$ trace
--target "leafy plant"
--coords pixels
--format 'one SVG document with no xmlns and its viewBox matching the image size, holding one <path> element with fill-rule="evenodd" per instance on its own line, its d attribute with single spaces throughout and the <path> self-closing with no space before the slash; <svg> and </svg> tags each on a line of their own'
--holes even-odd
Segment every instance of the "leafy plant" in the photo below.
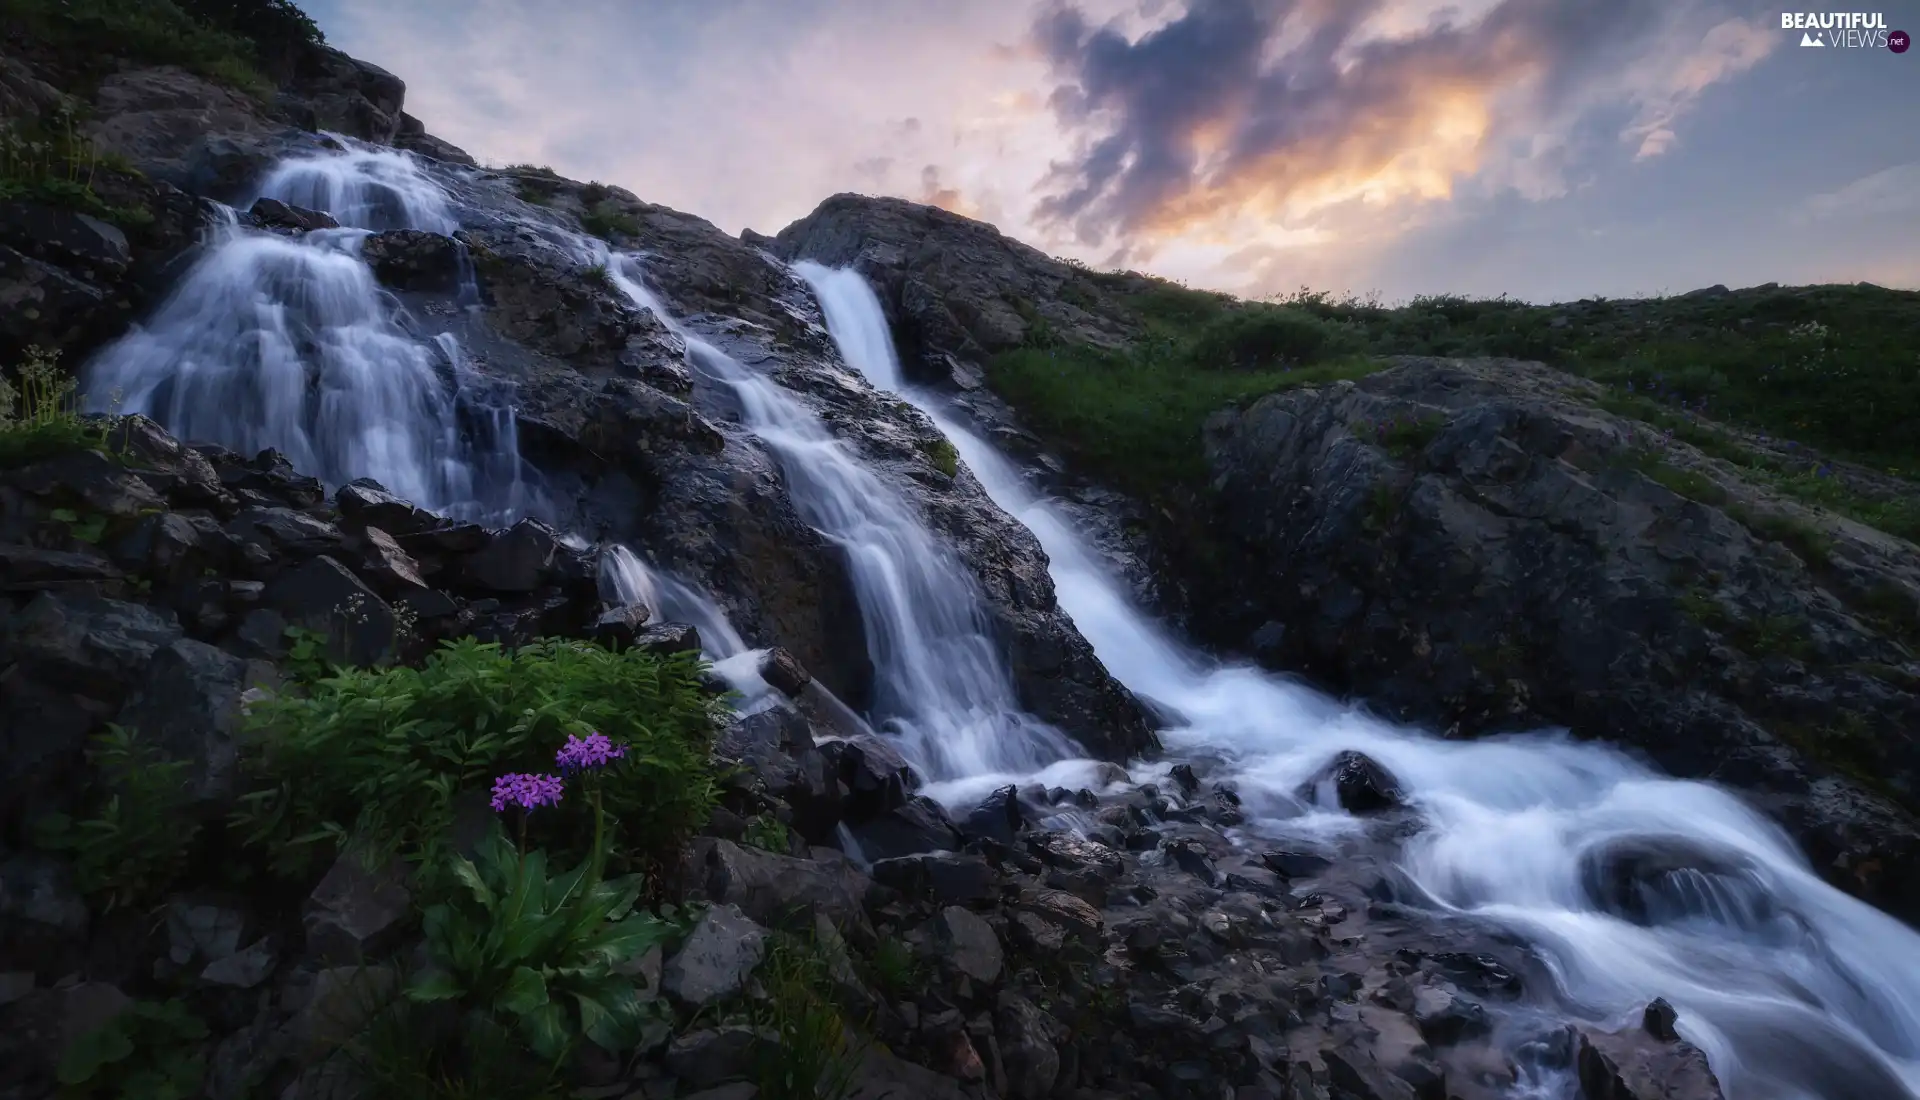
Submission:
<svg viewBox="0 0 1920 1100">
<path fill-rule="evenodd" d="M 92 423 L 82 416 L 74 392 L 77 384 L 57 367 L 58 352 L 30 346 L 24 361 L 17 367 L 18 386 L 0 375 L 0 469 L 27 464 L 65 451 L 89 447 L 105 448 L 111 422 L 104 418 Z"/>
<path fill-rule="evenodd" d="M 160 895 L 179 876 L 201 828 L 188 811 L 192 801 L 187 762 L 167 759 L 155 749 L 138 741 L 135 732 L 112 724 L 95 738 L 90 757 L 97 774 L 97 803 L 91 815 L 75 820 L 64 814 L 49 814 L 35 822 L 36 841 L 41 848 L 71 853 L 80 889 L 109 909 L 144 902 Z"/>
<path fill-rule="evenodd" d="M 299 11 L 284 0 L 0 0 L 0 13 L 10 27 L 19 27 L 84 71 L 105 74 L 116 60 L 179 65 L 213 81 L 233 87 L 263 101 L 272 97 L 273 85 L 259 70 L 262 43 L 246 36 L 249 26 L 264 31 L 264 25 L 240 22 L 251 17 L 266 18 L 271 9 Z M 218 19 L 228 13 L 236 22 L 221 25 Z"/>
<path fill-rule="evenodd" d="M 198 1044 L 208 1036 L 208 1026 L 178 1001 L 157 1002 L 135 1001 L 104 1025 L 75 1039 L 61 1054 L 56 1072 L 64 1100 L 188 1100 L 201 1095 L 200 1087 L 205 1074 L 205 1052 Z"/>
<path fill-rule="evenodd" d="M 825 991 L 833 987 L 828 962 L 816 944 L 784 937 L 773 944 L 757 975 L 766 997 L 754 1003 L 749 1013 L 755 1026 L 771 1033 L 776 1041 L 758 1045 L 754 1077 L 760 1097 L 770 1100 L 841 1100 L 848 1094 L 866 1045 L 853 1036 L 839 1008 Z"/>
<path fill-rule="evenodd" d="M 68 526 L 70 535 L 79 541 L 97 544 L 103 536 L 108 518 L 105 514 L 95 513 L 83 519 L 73 509 L 53 509 L 50 514 L 51 518 Z"/>
<path fill-rule="evenodd" d="M 459 887 L 453 900 L 427 908 L 423 926 L 433 965 L 409 987 L 409 998 L 423 1002 L 454 1000 L 479 1013 L 513 1021 L 535 1055 L 557 1066 L 580 1035 L 616 1054 L 636 1044 L 647 1010 L 631 979 L 617 970 L 671 935 L 669 924 L 633 909 L 643 890 L 638 874 L 602 881 L 603 839 L 597 836 L 594 851 L 572 870 L 550 878 L 545 851 L 523 852 L 496 830 L 481 844 L 477 862 L 455 855 L 450 870 Z"/>
<path fill-rule="evenodd" d="M 885 937 L 878 942 L 871 957 L 870 968 L 875 984 L 883 991 L 892 996 L 899 996 L 919 988 L 923 984 L 920 964 L 911 947 L 897 938 Z"/>
<path fill-rule="evenodd" d="M 770 814 L 760 814 L 748 820 L 744 838 L 749 845 L 770 852 L 783 855 L 789 854 L 791 849 L 789 828 Z"/>
<path fill-rule="evenodd" d="M 581 216 L 581 225 L 587 233 L 610 241 L 617 236 L 639 236 L 641 229 L 638 220 L 632 215 L 621 210 L 609 202 L 604 202 L 591 208 Z"/>
<path fill-rule="evenodd" d="M 336 669 L 312 683 L 304 695 L 280 694 L 253 706 L 243 757 L 256 788 L 243 797 L 237 820 L 248 842 L 266 850 L 284 873 L 301 873 L 342 843 L 373 861 L 396 855 L 437 868 L 461 793 L 478 794 L 501 772 L 543 769 L 566 738 L 600 731 L 630 750 L 607 774 L 603 793 L 621 857 L 639 863 L 664 859 L 709 816 L 715 792 L 708 758 L 720 706 L 701 686 L 699 659 L 691 653 L 662 657 L 637 649 L 614 652 L 583 641 L 540 641 L 507 653 L 499 645 L 468 639 L 444 644 L 418 668 Z M 590 822 L 576 807 L 542 826 L 551 840 L 579 851 Z"/>
<path fill-rule="evenodd" d="M 958 451 L 950 441 L 943 437 L 921 443 L 921 449 L 935 468 L 948 477 L 957 475 L 959 458 Z"/>
</svg>

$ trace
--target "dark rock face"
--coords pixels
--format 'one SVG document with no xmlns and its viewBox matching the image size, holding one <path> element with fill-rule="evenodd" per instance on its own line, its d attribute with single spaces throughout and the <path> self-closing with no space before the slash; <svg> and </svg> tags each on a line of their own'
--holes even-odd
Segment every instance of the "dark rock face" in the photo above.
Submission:
<svg viewBox="0 0 1920 1100">
<path fill-rule="evenodd" d="M 1831 879 L 1876 903 L 1912 914 L 1920 902 L 1903 867 L 1920 867 L 1920 832 L 1906 812 L 1842 776 L 1877 774 L 1895 791 L 1917 789 L 1920 760 L 1910 733 L 1920 719 L 1920 696 L 1860 668 L 1901 668 L 1911 656 L 1871 610 L 1886 598 L 1920 601 L 1920 553 L 1898 540 L 1767 497 L 1684 444 L 1640 437 L 1632 425 L 1595 409 L 1590 386 L 1542 367 L 1517 363 L 1416 360 L 1357 382 L 1276 395 L 1209 423 L 1208 444 L 1220 494 L 1218 516 L 1238 563 L 1218 571 L 1216 631 L 1246 637 L 1270 621 L 1290 624 L 1265 658 L 1313 672 L 1407 717 L 1469 733 L 1555 724 L 1642 749 L 1676 775 L 1715 777 L 1748 790 L 1797 830 Z M 1825 529 L 1832 544 L 1810 560 L 1738 518 L 1771 511 Z M 1372 426 L 1395 419 L 1429 426 L 1424 446 L 1390 449 L 1372 442 Z M 1837 714 L 1871 734 L 1854 749 L 1828 732 Z M 1662 470 L 1683 470 L 1704 484 L 1690 500 Z"/>
</svg>

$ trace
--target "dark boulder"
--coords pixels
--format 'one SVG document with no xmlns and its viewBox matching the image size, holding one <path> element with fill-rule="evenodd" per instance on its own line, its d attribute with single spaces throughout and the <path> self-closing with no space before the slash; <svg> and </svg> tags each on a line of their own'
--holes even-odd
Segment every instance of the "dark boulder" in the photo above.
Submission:
<svg viewBox="0 0 1920 1100">
<path fill-rule="evenodd" d="M 440 234 L 410 229 L 397 229 L 374 234 L 361 243 L 361 254 L 382 283 L 398 289 L 444 293 L 457 288 L 463 269 L 461 246 L 453 239 Z"/>
<path fill-rule="evenodd" d="M 339 224 L 331 214 L 291 205 L 274 198 L 261 198 L 255 202 L 249 211 L 255 223 L 264 228 L 280 229 L 298 232 L 339 228 Z"/>
<path fill-rule="evenodd" d="M 1330 792 L 1339 806 L 1350 813 L 1362 815 L 1379 813 L 1404 805 L 1404 796 L 1397 780 L 1385 767 L 1363 754 L 1352 751 L 1342 751 L 1302 788 L 1302 796 L 1311 799 L 1323 791 Z"/>
</svg>

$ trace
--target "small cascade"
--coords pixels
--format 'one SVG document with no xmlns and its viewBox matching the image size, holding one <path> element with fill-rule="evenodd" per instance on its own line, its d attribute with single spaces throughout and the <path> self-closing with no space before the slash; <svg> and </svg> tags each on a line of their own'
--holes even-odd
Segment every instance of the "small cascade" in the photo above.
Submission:
<svg viewBox="0 0 1920 1100">
<path fill-rule="evenodd" d="M 843 548 L 852 574 L 875 675 L 874 726 L 895 737 L 908 760 L 933 779 L 1028 774 L 1080 753 L 1065 735 L 1020 708 L 1010 672 L 993 637 L 981 597 L 964 565 L 922 523 L 900 496 L 867 470 L 796 397 L 678 323 L 630 268 L 631 257 L 598 255 L 618 288 L 678 331 L 686 342 L 691 366 L 729 387 L 740 402 L 744 423 L 780 460 L 790 496 L 804 519 Z"/>
<path fill-rule="evenodd" d="M 444 193 L 405 153 L 354 146 L 344 153 L 296 158 L 275 166 L 261 186 L 261 195 L 329 212 L 346 227 L 289 237 L 229 224 L 215 228 L 205 254 L 153 317 L 98 354 L 86 371 L 86 391 L 94 410 L 147 414 L 183 440 L 216 443 L 248 456 L 270 447 L 332 488 L 358 478 L 372 478 L 396 494 L 441 514 L 499 525 L 545 510 L 531 473 L 519 455 L 510 391 L 481 381 L 465 364 L 456 335 L 417 336 L 393 296 L 380 287 L 358 251 L 369 231 L 406 227 L 451 233 L 456 226 Z"/>
<path fill-rule="evenodd" d="M 600 554 L 600 578 L 603 597 L 609 603 L 645 607 L 654 620 L 688 623 L 698 630 L 704 653 L 713 661 L 723 661 L 750 650 L 732 625 L 726 613 L 710 598 L 671 574 L 650 566 L 625 545 L 611 545 Z"/>
</svg>

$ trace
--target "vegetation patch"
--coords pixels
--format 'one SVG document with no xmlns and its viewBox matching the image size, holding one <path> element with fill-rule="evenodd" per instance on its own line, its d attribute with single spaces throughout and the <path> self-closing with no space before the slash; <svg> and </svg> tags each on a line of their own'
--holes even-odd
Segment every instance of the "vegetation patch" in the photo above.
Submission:
<svg viewBox="0 0 1920 1100">
<path fill-rule="evenodd" d="M 548 640 L 507 653 L 499 645 L 468 640 L 448 643 L 417 668 L 337 669 L 302 694 L 280 694 L 254 707 L 247 746 L 256 788 L 246 797 L 238 822 L 250 843 L 268 853 L 282 874 L 305 874 L 339 848 L 354 850 L 373 861 L 395 856 L 437 868 L 461 797 L 477 795 L 501 775 L 543 770 L 568 738 L 600 734 L 629 749 L 603 779 L 606 826 L 622 867 L 636 870 L 663 861 L 709 816 L 715 794 L 708 758 L 719 707 L 702 688 L 695 654 L 660 657 L 638 650 L 615 652 L 583 642 Z M 534 837 L 562 851 L 582 853 L 599 822 L 580 802 L 570 802 L 535 822 Z"/>
<path fill-rule="evenodd" d="M 1349 426 L 1356 436 L 1373 443 L 1401 461 L 1406 461 L 1423 452 L 1445 426 L 1445 418 L 1438 414 L 1425 414 L 1420 416 L 1397 415 L 1374 421 L 1361 421 Z"/>
<path fill-rule="evenodd" d="M 607 200 L 591 207 L 581 217 L 581 225 L 588 234 L 610 241 L 620 236 L 637 237 L 642 230 L 637 218 L 621 209 L 613 200 Z"/>
<path fill-rule="evenodd" d="M 112 424 L 109 418 L 89 419 L 81 414 L 74 380 L 59 369 L 56 353 L 36 347 L 28 348 L 25 360 L 15 368 L 15 381 L 0 373 L 0 470 L 21 466 L 73 450 L 92 447 L 112 453 L 106 442 Z"/>
<path fill-rule="evenodd" d="M 935 468 L 948 477 L 957 475 L 959 459 L 958 451 L 949 440 L 941 437 L 929 440 L 922 440 L 919 445 L 921 450 Z"/>
<path fill-rule="evenodd" d="M 834 985 L 830 961 L 822 945 L 790 936 L 777 936 L 756 976 L 766 995 L 752 1004 L 748 1013 L 753 1025 L 776 1037 L 776 1042 L 761 1044 L 755 1071 L 756 1096 L 770 1100 L 843 1100 L 848 1094 L 864 1050 L 830 992 Z"/>
<path fill-rule="evenodd" d="M 174 64 L 264 102 L 271 101 L 275 85 L 262 68 L 286 70 L 301 51 L 323 43 L 323 35 L 292 0 L 0 0 L 0 18 L 58 54 L 62 63 L 92 77 L 104 77 L 122 60 L 151 65 Z"/>
</svg>

